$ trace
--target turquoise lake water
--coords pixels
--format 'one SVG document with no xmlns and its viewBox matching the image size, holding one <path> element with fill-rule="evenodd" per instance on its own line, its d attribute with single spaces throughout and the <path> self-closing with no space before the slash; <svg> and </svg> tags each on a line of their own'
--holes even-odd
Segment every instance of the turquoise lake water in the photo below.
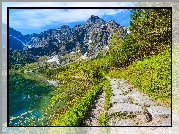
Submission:
<svg viewBox="0 0 179 134">
<path fill-rule="evenodd" d="M 10 75 L 9 80 L 9 117 L 17 117 L 21 115 L 21 119 L 20 117 L 12 120 L 11 121 L 9 125 L 12 126 L 20 126 L 16 123 L 21 122 L 20 125 L 25 126 L 29 126 L 33 122 L 25 122 L 24 120 L 30 118 L 28 119 L 32 119 L 33 116 L 36 119 L 40 118 L 45 113 L 41 110 L 44 109 L 49 104 L 51 103 L 51 97 L 55 94 L 54 90 L 58 87 L 58 82 L 54 80 L 47 80 L 46 78 L 42 77 L 39 76 L 32 73 L 27 73 L 25 74 L 14 74 Z M 53 109 L 52 112 L 50 113 L 53 113 Z"/>
</svg>

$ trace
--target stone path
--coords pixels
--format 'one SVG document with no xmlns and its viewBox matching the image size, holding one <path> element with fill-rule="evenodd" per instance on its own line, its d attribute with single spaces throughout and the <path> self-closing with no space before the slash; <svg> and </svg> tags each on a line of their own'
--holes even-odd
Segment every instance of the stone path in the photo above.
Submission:
<svg viewBox="0 0 179 134">
<path fill-rule="evenodd" d="M 99 92 L 99 93 L 95 100 L 92 104 L 92 105 L 89 109 L 86 119 L 85 120 L 85 124 L 86 122 L 85 126 L 98 126 L 99 122 L 99 119 L 98 121 L 100 114 L 102 114 L 105 110 L 104 111 L 105 97 L 105 93 L 103 89 Z"/>
<path fill-rule="evenodd" d="M 111 117 L 109 120 L 109 126 L 171 126 L 171 108 L 168 108 L 160 106 L 154 101 L 149 97 L 141 92 L 132 85 L 129 84 L 126 80 L 122 80 L 112 79 L 108 77 L 107 78 L 110 82 L 113 95 L 110 100 L 111 104 L 111 106 L 107 112 L 106 113 Z"/>
</svg>

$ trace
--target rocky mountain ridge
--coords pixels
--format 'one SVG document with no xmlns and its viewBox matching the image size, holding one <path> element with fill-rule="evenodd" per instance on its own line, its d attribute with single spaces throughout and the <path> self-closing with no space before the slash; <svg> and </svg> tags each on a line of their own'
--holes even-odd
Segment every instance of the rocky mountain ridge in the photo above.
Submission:
<svg viewBox="0 0 179 134">
<path fill-rule="evenodd" d="M 19 32 L 11 28 L 9 28 L 9 42 L 10 50 L 24 50 L 30 53 L 34 56 L 45 56 L 43 55 L 51 56 L 56 55 L 63 56 L 72 52 L 78 52 L 80 51 L 84 56 L 84 54 L 89 57 L 93 57 L 93 56 L 98 54 L 103 48 L 108 47 L 109 43 L 109 41 L 114 33 L 119 33 L 120 38 L 125 38 L 125 36 L 127 32 L 127 28 L 118 24 L 113 20 L 106 22 L 102 19 L 97 16 L 91 15 L 91 17 L 87 20 L 86 24 L 80 24 L 76 25 L 72 28 L 66 25 L 64 25 L 59 28 L 54 29 L 50 29 L 39 34 L 33 34 L 23 35 Z"/>
</svg>

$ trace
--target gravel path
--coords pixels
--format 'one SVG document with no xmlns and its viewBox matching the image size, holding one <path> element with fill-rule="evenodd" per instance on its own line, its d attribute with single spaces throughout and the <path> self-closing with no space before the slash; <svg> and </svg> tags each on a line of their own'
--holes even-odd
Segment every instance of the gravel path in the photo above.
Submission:
<svg viewBox="0 0 179 134">
<path fill-rule="evenodd" d="M 103 89 L 99 92 L 99 93 L 95 100 L 94 101 L 89 109 L 88 114 L 85 121 L 86 121 L 86 126 L 98 126 L 99 121 L 98 121 L 100 114 L 102 114 L 105 110 L 104 111 L 105 97 L 105 93 Z"/>
</svg>

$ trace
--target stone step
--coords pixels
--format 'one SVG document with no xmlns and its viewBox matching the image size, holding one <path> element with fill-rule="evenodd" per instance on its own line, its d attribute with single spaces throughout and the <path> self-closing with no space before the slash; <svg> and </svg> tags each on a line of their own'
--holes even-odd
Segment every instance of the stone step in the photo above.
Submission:
<svg viewBox="0 0 179 134">
<path fill-rule="evenodd" d="M 127 82 L 127 80 L 119 80 L 119 84 L 121 85 Z"/>
<path fill-rule="evenodd" d="M 110 99 L 111 107 L 105 113 L 109 115 L 110 117 L 109 122 L 109 126 L 171 126 L 171 108 L 161 107 L 163 106 L 157 106 L 158 104 L 151 98 L 147 95 L 141 92 L 131 84 L 128 84 L 127 80 L 120 80 L 107 78 L 111 81 L 110 82 L 111 88 L 113 95 Z"/>
<path fill-rule="evenodd" d="M 119 89 L 119 87 L 116 83 L 115 85 L 111 85 L 111 89 L 113 90 L 114 89 Z"/>
<path fill-rule="evenodd" d="M 122 90 L 118 89 L 113 89 L 112 92 L 114 96 L 120 95 L 124 95 L 123 94 Z"/>
<path fill-rule="evenodd" d="M 158 104 L 151 99 L 151 98 L 144 94 L 139 91 L 138 91 L 135 89 L 134 89 L 125 96 L 128 96 L 128 98 L 132 98 L 132 103 L 141 105 L 142 106 L 149 106 L 156 105 Z"/>
<path fill-rule="evenodd" d="M 130 92 L 131 90 L 132 92 L 132 88 L 128 86 L 123 86 L 119 88 L 121 89 L 119 90 L 123 90 L 121 91 L 125 94 Z"/>
<path fill-rule="evenodd" d="M 152 115 L 152 118 L 170 118 L 171 116 L 171 108 L 167 108 L 162 106 L 151 106 L 148 108 L 148 112 Z"/>
<path fill-rule="evenodd" d="M 106 112 L 110 115 L 112 115 L 116 113 L 126 114 L 135 115 L 140 114 L 144 114 L 144 109 L 141 108 L 143 107 L 134 104 L 124 103 L 118 103 L 114 105 Z"/>
<path fill-rule="evenodd" d="M 115 103 L 127 103 L 128 99 L 128 97 L 123 95 L 115 95 L 117 96 L 113 96 L 110 98 L 110 102 L 113 106 Z"/>
<path fill-rule="evenodd" d="M 109 126 L 136 126 L 136 123 L 131 119 L 122 119 L 119 117 L 113 117 L 109 119 Z"/>
</svg>

